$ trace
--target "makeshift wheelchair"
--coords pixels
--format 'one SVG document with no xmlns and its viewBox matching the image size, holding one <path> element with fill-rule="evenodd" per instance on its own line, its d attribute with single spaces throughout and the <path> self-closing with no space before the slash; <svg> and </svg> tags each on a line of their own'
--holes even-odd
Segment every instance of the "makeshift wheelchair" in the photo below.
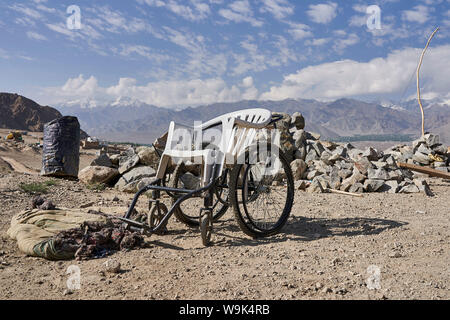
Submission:
<svg viewBox="0 0 450 320">
<path fill-rule="evenodd" d="M 125 216 L 121 219 L 130 229 L 139 230 L 149 235 L 161 232 L 166 226 L 172 215 L 190 227 L 200 226 L 202 243 L 207 247 L 211 242 L 211 236 L 213 229 L 213 223 L 219 220 L 229 208 L 233 209 L 236 222 L 244 233 L 254 238 L 271 236 L 279 232 L 286 223 L 290 214 L 294 197 L 294 183 L 290 165 L 279 146 L 276 124 L 281 118 L 264 109 L 249 109 L 226 114 L 202 124 L 191 127 L 170 122 L 165 149 L 161 157 L 155 181 L 137 192 Z M 132 219 L 132 213 L 140 196 L 151 191 L 150 209 L 146 221 L 136 221 Z M 161 192 L 167 193 L 173 201 L 170 210 L 162 201 Z"/>
</svg>

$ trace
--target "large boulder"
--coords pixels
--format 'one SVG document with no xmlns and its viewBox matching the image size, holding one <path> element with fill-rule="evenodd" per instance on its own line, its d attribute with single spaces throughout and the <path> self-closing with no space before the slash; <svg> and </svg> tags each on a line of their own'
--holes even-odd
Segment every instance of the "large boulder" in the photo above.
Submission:
<svg viewBox="0 0 450 320">
<path fill-rule="evenodd" d="M 78 179 L 82 182 L 88 185 L 104 183 L 106 184 L 110 182 L 119 175 L 118 169 L 101 166 L 89 166 L 80 171 L 78 175 Z"/>
<path fill-rule="evenodd" d="M 155 169 L 157 169 L 159 164 L 160 159 L 158 154 L 154 147 L 149 147 L 143 146 L 137 148 L 136 151 L 140 160 L 140 163 L 144 165 L 149 166 Z"/>
</svg>

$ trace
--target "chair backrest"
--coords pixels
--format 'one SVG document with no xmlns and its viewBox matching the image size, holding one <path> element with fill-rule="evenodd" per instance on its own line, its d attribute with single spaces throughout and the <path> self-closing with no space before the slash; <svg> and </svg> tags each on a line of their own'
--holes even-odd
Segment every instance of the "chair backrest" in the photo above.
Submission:
<svg viewBox="0 0 450 320">
<path fill-rule="evenodd" d="M 234 126 L 231 135 L 228 139 L 229 143 L 227 149 L 227 154 L 234 156 L 238 155 L 246 149 L 253 141 L 255 137 L 257 132 L 255 128 L 242 126 Z M 226 115 L 231 118 L 235 118 L 254 124 L 260 125 L 260 128 L 263 128 L 269 124 L 272 118 L 272 115 L 270 111 L 266 109 L 249 109 L 235 112 Z"/>
</svg>

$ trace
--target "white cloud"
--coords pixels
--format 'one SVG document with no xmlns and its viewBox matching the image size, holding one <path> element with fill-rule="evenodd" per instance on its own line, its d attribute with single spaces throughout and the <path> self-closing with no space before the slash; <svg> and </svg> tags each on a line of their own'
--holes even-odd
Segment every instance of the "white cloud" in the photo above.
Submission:
<svg viewBox="0 0 450 320">
<path fill-rule="evenodd" d="M 417 5 L 419 6 L 415 6 L 412 10 L 406 10 L 402 12 L 402 19 L 411 22 L 416 22 L 422 24 L 428 21 L 430 17 L 429 15 L 430 13 L 430 8 L 426 6 L 421 5 Z"/>
<path fill-rule="evenodd" d="M 291 4 L 286 0 L 262 0 L 263 5 L 260 10 L 262 12 L 268 12 L 272 14 L 275 18 L 281 20 L 294 13 L 294 6 Z"/>
<path fill-rule="evenodd" d="M 33 19 L 41 19 L 42 17 L 42 15 L 37 11 L 31 8 L 21 4 L 16 4 L 9 6 L 9 8 Z"/>
<path fill-rule="evenodd" d="M 288 31 L 288 32 L 295 40 L 299 40 L 304 38 L 313 36 L 313 35 L 309 26 L 304 24 L 299 23 L 287 22 L 290 27 Z"/>
<path fill-rule="evenodd" d="M 360 39 L 359 39 L 358 35 L 353 33 L 353 34 L 348 35 L 348 37 L 344 39 L 336 39 L 334 43 L 333 48 L 336 52 L 340 54 L 348 47 L 354 45 L 358 43 Z"/>
<path fill-rule="evenodd" d="M 328 2 L 328 3 L 319 4 L 315 5 L 310 5 L 308 10 L 307 13 L 310 18 L 313 22 L 319 23 L 326 24 L 330 22 L 336 17 L 337 13 L 337 4 L 332 2 Z"/>
<path fill-rule="evenodd" d="M 0 59 L 8 59 L 10 58 L 8 54 L 5 50 L 0 48 Z"/>
<path fill-rule="evenodd" d="M 45 36 L 36 32 L 30 31 L 29 30 L 26 34 L 28 38 L 35 40 L 41 41 L 45 41 L 48 39 Z"/>
<path fill-rule="evenodd" d="M 169 55 L 161 54 L 156 52 L 151 48 L 147 46 L 141 45 L 135 45 L 121 44 L 121 49 L 118 53 L 122 56 L 129 57 L 135 55 L 141 56 L 158 63 L 162 63 L 170 59 Z"/>
<path fill-rule="evenodd" d="M 232 102 L 244 99 L 255 99 L 258 95 L 258 91 L 253 85 L 253 80 L 246 78 L 242 81 L 243 89 L 241 85 L 228 85 L 222 78 L 164 81 L 150 82 L 144 85 L 138 85 L 136 79 L 130 78 L 121 78 L 116 85 L 108 87 L 100 87 L 96 78 L 92 76 L 86 79 L 81 75 L 76 78 L 69 79 L 63 86 L 59 87 L 44 88 L 41 93 L 41 99 L 46 104 L 54 105 L 77 101 L 90 101 L 90 104 L 95 106 L 106 105 L 110 105 L 120 97 L 130 97 L 151 104 L 163 107 L 170 107 L 191 106 L 221 102 Z"/>
<path fill-rule="evenodd" d="M 417 67 L 418 57 L 423 49 L 405 48 L 407 49 L 394 51 L 385 58 L 377 58 L 364 63 L 352 60 L 344 60 L 307 67 L 300 70 L 296 73 L 285 76 L 283 83 L 278 86 L 273 86 L 269 91 L 262 94 L 260 99 L 282 100 L 288 98 L 311 98 L 323 100 L 329 100 L 343 97 L 364 96 L 385 96 L 389 94 L 401 93 L 411 80 L 411 75 Z M 450 64 L 448 58 L 450 54 L 450 44 L 431 49 L 425 58 L 421 73 L 422 81 L 425 85 L 423 92 L 436 93 L 442 96 L 447 95 L 450 84 L 450 80 L 447 76 L 450 72 Z"/>
<path fill-rule="evenodd" d="M 228 8 L 219 10 L 219 15 L 226 19 L 237 23 L 246 22 L 250 24 L 255 27 L 261 27 L 264 23 L 260 20 L 254 18 L 252 9 L 248 0 L 238 0 L 240 1 L 235 1 L 229 4 Z"/>
<path fill-rule="evenodd" d="M 181 2 L 173 0 L 164 1 L 156 0 L 138 0 L 138 2 L 142 4 L 145 3 L 150 6 L 157 7 L 163 7 L 167 9 L 173 13 L 187 20 L 193 21 L 197 21 L 202 20 L 208 17 L 211 13 L 210 7 L 205 1 L 199 0 L 181 1 Z"/>
</svg>

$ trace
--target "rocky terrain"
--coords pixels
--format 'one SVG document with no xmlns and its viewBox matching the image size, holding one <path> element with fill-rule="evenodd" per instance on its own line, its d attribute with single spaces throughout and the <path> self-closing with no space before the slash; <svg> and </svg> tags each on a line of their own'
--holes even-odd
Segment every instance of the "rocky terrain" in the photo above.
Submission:
<svg viewBox="0 0 450 320">
<path fill-rule="evenodd" d="M 426 177 L 397 167 L 397 162 L 402 161 L 448 169 L 448 152 L 432 134 L 407 145 L 393 146 L 380 152 L 374 148 L 358 148 L 345 144 L 331 143 L 304 129 L 306 120 L 299 113 L 291 115 L 285 114 L 279 127 L 282 131 L 282 146 L 290 158 L 296 181 L 296 192 L 291 216 L 282 233 L 270 238 L 254 240 L 244 235 L 238 227 L 230 210 L 214 227 L 213 246 L 205 247 L 201 243 L 199 229 L 186 227 L 173 218 L 169 221 L 167 234 L 146 237 L 144 249 L 117 252 L 105 258 L 83 261 L 63 261 L 55 262 L 24 256 L 6 233 L 13 215 L 32 206 L 33 195 L 23 185 L 42 184 L 46 186 L 42 196 L 61 208 L 77 208 L 121 215 L 125 213 L 136 189 L 155 177 L 156 151 L 149 147 L 131 148 L 119 154 L 109 154 L 99 151 L 81 151 L 79 182 L 38 176 L 42 158 L 41 150 L 34 145 L 42 138 L 39 134 L 24 135 L 24 142 L 0 141 L 0 205 L 3 209 L 0 220 L 0 299 L 317 299 L 449 299 L 450 271 L 448 267 L 450 243 L 449 222 L 450 180 Z M 80 268 L 81 286 L 80 290 L 69 290 L 66 284 L 69 278 L 68 272 L 74 265 Z M 332 188 L 361 193 L 361 198 L 325 192 Z M 137 206 L 138 213 L 148 210 L 147 197 L 142 197 Z M 169 199 L 164 197 L 164 202 L 169 206 Z"/>
<path fill-rule="evenodd" d="M 173 219 L 168 223 L 169 234 L 145 238 L 148 248 L 126 252 L 119 252 L 110 257 L 85 261 L 63 261 L 55 262 L 25 256 L 18 251 L 16 243 L 6 236 L 11 217 L 18 212 L 31 207 L 31 196 L 20 189 L 20 184 L 47 181 L 52 179 L 10 172 L 0 174 L 0 205 L 3 209 L 0 221 L 0 299 L 250 299 L 449 299 L 450 271 L 448 265 L 450 249 L 449 217 L 450 183 L 441 179 L 426 179 L 435 196 L 430 198 L 423 193 L 409 194 L 368 193 L 362 199 L 333 194 L 312 194 L 297 190 L 291 218 L 281 234 L 267 239 L 253 240 L 244 235 L 237 226 L 230 211 L 215 226 L 212 247 L 203 247 L 198 230 L 189 228 Z M 132 196 L 109 187 L 103 191 L 91 190 L 80 182 L 57 180 L 45 196 L 59 207 L 100 209 L 105 212 L 123 215 Z M 67 289 L 68 268 L 75 265 L 81 270 L 81 289 L 72 291 Z M 119 273 L 110 273 L 104 264 L 111 259 L 121 265 Z M 137 210 L 145 210 L 146 203 L 140 203 Z M 375 280 L 377 269 L 380 277 Z"/>
</svg>

